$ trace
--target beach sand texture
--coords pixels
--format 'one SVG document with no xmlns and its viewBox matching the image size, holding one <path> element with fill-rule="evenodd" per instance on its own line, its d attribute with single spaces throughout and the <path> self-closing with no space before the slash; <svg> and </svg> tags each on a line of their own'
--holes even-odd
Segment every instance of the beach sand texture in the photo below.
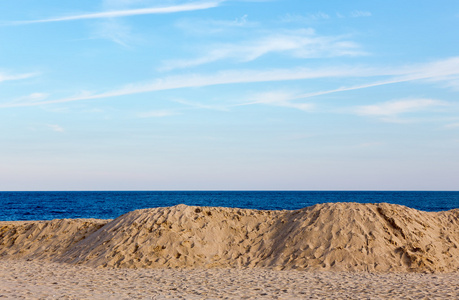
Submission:
<svg viewBox="0 0 459 300">
<path fill-rule="evenodd" d="M 459 273 L 424 274 L 420 273 L 383 273 L 323 271 L 319 272 L 309 272 L 292 270 L 286 271 L 279 271 L 262 268 L 244 269 L 229 268 L 225 269 L 216 268 L 206 269 L 134 269 L 112 268 L 95 268 L 48 262 L 41 260 L 32 261 L 18 260 L 0 260 L 0 299 L 153 299 L 164 299 L 395 299 L 459 299 Z"/>
<path fill-rule="evenodd" d="M 459 209 L 442 212 L 424 212 L 402 206 L 389 204 L 325 203 L 293 211 L 269 211 L 214 207 L 200 207 L 181 205 L 170 207 L 136 210 L 121 216 L 114 220 L 72 219 L 45 221 L 32 221 L 0 222 L 0 259 L 12 259 L 41 260 L 93 267 L 149 268 L 269 268 L 274 270 L 343 271 L 398 272 L 459 272 Z"/>
</svg>

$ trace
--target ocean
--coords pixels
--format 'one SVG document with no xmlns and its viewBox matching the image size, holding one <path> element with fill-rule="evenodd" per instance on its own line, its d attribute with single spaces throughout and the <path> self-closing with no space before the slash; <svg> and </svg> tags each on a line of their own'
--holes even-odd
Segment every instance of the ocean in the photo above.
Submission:
<svg viewBox="0 0 459 300">
<path fill-rule="evenodd" d="M 330 202 L 387 203 L 398 204 L 425 211 L 441 211 L 459 208 L 459 191 L 453 191 L 296 191 L 113 191 L 37 192 L 0 192 L 0 220 L 4 221 L 23 220 L 45 220 L 69 218 L 87 218 L 112 219 L 130 211 L 137 209 L 171 206 L 179 204 L 202 206 L 216 206 L 271 210 L 294 210 L 320 203 Z"/>
</svg>

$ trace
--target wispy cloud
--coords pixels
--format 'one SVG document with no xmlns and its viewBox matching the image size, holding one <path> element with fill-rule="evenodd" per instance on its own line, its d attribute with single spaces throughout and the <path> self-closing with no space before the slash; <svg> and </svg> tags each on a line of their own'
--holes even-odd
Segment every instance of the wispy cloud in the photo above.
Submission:
<svg viewBox="0 0 459 300">
<path fill-rule="evenodd" d="M 54 124 L 47 124 L 46 126 L 53 131 L 58 132 L 65 132 L 64 128 L 61 127 L 61 126 Z"/>
<path fill-rule="evenodd" d="M 285 53 L 297 58 L 307 58 L 328 57 L 364 55 L 365 51 L 361 50 L 359 45 L 340 36 L 320 36 L 315 33 L 313 29 L 304 29 L 300 30 L 276 34 L 272 34 L 254 41 L 245 41 L 234 44 L 224 44 L 214 45 L 208 49 L 204 50 L 204 54 L 196 58 L 191 59 L 166 61 L 159 70 L 170 70 L 180 68 L 187 68 L 226 59 L 231 59 L 240 62 L 245 62 L 252 61 L 264 55 L 271 53 Z"/>
<path fill-rule="evenodd" d="M 354 18 L 363 17 L 368 17 L 372 16 L 372 13 L 367 11 L 355 10 L 350 13 L 350 16 Z"/>
<path fill-rule="evenodd" d="M 108 40 L 125 47 L 129 48 L 129 41 L 133 40 L 131 31 L 130 27 L 124 24 L 117 19 L 106 19 L 99 23 L 96 27 L 92 34 L 91 39 L 104 39 Z"/>
<path fill-rule="evenodd" d="M 377 147 L 385 144 L 382 142 L 365 142 L 367 143 L 362 143 L 355 145 L 355 148 L 368 148 Z"/>
<path fill-rule="evenodd" d="M 15 74 L 11 74 L 1 73 L 0 71 L 0 82 L 12 80 L 20 80 L 29 78 L 34 77 L 38 75 L 38 73 L 33 73 Z"/>
<path fill-rule="evenodd" d="M 188 33 L 203 35 L 221 34 L 230 30 L 237 29 L 252 27 L 256 27 L 258 23 L 250 21 L 248 15 L 244 15 L 232 20 L 226 20 L 204 19 L 182 19 L 175 23 L 175 26 L 179 29 Z"/>
<path fill-rule="evenodd" d="M 446 86 L 451 87 L 451 78 L 454 78 L 459 75 L 459 56 L 429 63 L 407 66 L 401 66 L 397 68 L 368 69 L 366 75 L 363 69 L 359 71 L 363 72 L 359 76 L 364 77 L 391 76 L 389 79 L 381 80 L 353 86 L 341 87 L 334 89 L 302 94 L 298 95 L 295 99 L 306 98 L 347 91 L 356 90 L 392 84 L 421 80 L 433 82 L 446 82 Z"/>
<path fill-rule="evenodd" d="M 437 107 L 443 107 L 448 105 L 447 102 L 431 99 L 402 99 L 400 100 L 389 101 L 372 105 L 359 106 L 354 109 L 354 112 L 358 115 L 364 116 L 377 117 L 384 121 L 391 122 L 398 122 L 402 121 L 398 118 L 399 115 L 404 114 L 418 112 L 423 111 Z"/>
<path fill-rule="evenodd" d="M 257 104 L 261 104 L 275 106 L 291 108 L 298 109 L 304 111 L 310 111 L 314 109 L 315 105 L 311 103 L 301 103 L 293 101 L 298 97 L 294 93 L 285 91 L 271 91 L 269 92 L 265 92 L 249 97 L 250 98 L 249 102 L 237 105 L 236 106 L 252 105 Z"/>
<path fill-rule="evenodd" d="M 311 21 L 326 20 L 330 19 L 330 15 L 322 12 L 315 12 L 317 13 L 305 14 L 307 15 L 294 14 L 288 13 L 280 17 L 280 21 L 284 23 L 310 23 Z"/>
<path fill-rule="evenodd" d="M 182 12 L 189 11 L 201 10 L 213 8 L 218 6 L 222 1 L 211 1 L 207 2 L 197 2 L 179 5 L 168 6 L 160 7 L 154 7 L 133 9 L 106 11 L 95 13 L 82 14 L 59 17 L 50 18 L 37 20 L 21 21 L 16 21 L 9 23 L 12 25 L 21 25 L 37 23 L 59 22 L 66 21 L 71 21 L 89 19 L 111 18 L 133 16 L 137 15 L 158 14 L 162 14 Z"/>
<path fill-rule="evenodd" d="M 280 17 L 280 22 L 287 23 L 295 23 L 306 24 L 315 23 L 319 21 L 328 20 L 332 19 L 333 15 L 323 12 L 319 11 L 319 12 L 302 15 L 303 14 L 288 13 Z M 372 13 L 368 11 L 356 10 L 349 13 L 344 13 L 338 12 L 334 14 L 337 18 L 341 19 L 349 17 L 352 18 L 368 17 L 372 16 Z"/>
<path fill-rule="evenodd" d="M 454 90 L 459 91 L 459 76 L 451 76 L 447 78 L 443 78 L 442 81 L 445 82 L 444 86 L 447 87 L 454 89 Z"/>
<path fill-rule="evenodd" d="M 91 100 L 151 92 L 176 89 L 231 84 L 301 80 L 324 78 L 324 79 L 357 77 L 363 79 L 368 78 L 369 82 L 361 85 L 339 87 L 334 89 L 307 93 L 300 93 L 296 95 L 283 95 L 284 101 L 298 99 L 304 99 L 327 94 L 356 90 L 397 83 L 415 81 L 423 81 L 438 82 L 459 75 L 459 57 L 454 57 L 447 59 L 425 64 L 401 66 L 390 68 L 379 68 L 344 66 L 332 68 L 318 68 L 314 69 L 308 68 L 277 69 L 265 70 L 230 70 L 209 74 L 192 74 L 166 77 L 153 80 L 149 82 L 131 84 L 104 92 L 96 93 L 85 91 L 71 97 L 41 101 L 30 101 L 3 103 L 0 107 L 32 106 L 86 100 Z M 388 79 L 370 81 L 375 77 L 388 77 Z"/>
<path fill-rule="evenodd" d="M 28 95 L 17 98 L 12 101 L 13 105 L 15 103 L 21 104 L 22 103 L 32 103 L 45 100 L 46 99 L 49 97 L 49 94 L 45 93 L 41 93 L 35 92 L 37 93 L 32 93 Z"/>
<path fill-rule="evenodd" d="M 386 85 L 394 84 L 412 81 L 421 80 L 427 80 L 436 81 L 440 79 L 433 77 L 432 78 L 432 74 L 426 74 L 420 73 L 415 76 L 409 72 L 407 73 L 411 75 L 399 76 L 391 77 L 390 79 L 377 81 L 372 82 L 359 85 L 349 86 L 345 86 L 334 89 L 312 92 L 307 93 L 289 94 L 288 98 L 285 96 L 284 100 L 287 101 L 311 98 L 324 95 L 342 92 L 357 90 Z M 360 75 L 350 76 L 351 77 L 369 77 L 386 76 L 390 75 L 399 74 L 400 72 L 396 71 L 391 73 L 390 70 L 379 70 L 379 72 L 374 70 L 367 70 L 361 69 Z M 257 102 L 250 102 L 244 104 L 257 104 Z M 358 73 L 359 72 L 355 70 Z"/>
<path fill-rule="evenodd" d="M 181 99 L 176 99 L 172 101 L 186 106 L 187 106 L 191 108 L 200 109 L 214 110 L 221 111 L 229 111 L 229 110 L 228 106 L 216 105 L 211 105 L 194 102 L 189 101 Z"/>
<path fill-rule="evenodd" d="M 172 116 L 181 114 L 179 112 L 171 110 L 154 110 L 152 111 L 145 112 L 138 114 L 139 119 L 140 118 L 158 118 Z"/>
<path fill-rule="evenodd" d="M 335 68 L 313 69 L 304 68 L 286 69 L 277 69 L 260 71 L 258 70 L 235 70 L 223 71 L 216 73 L 203 75 L 195 74 L 176 76 L 171 76 L 154 80 L 150 82 L 144 83 L 130 84 L 120 88 L 101 93 L 93 93 L 85 91 L 71 97 L 39 102 L 25 101 L 21 103 L 7 103 L 0 105 L 0 107 L 9 107 L 30 106 L 86 100 L 90 100 L 143 93 L 184 88 L 199 87 L 227 84 L 232 84 L 262 82 L 283 81 L 297 80 L 319 78 L 329 78 L 362 76 L 369 71 L 365 69 L 344 67 L 345 68 Z"/>
</svg>

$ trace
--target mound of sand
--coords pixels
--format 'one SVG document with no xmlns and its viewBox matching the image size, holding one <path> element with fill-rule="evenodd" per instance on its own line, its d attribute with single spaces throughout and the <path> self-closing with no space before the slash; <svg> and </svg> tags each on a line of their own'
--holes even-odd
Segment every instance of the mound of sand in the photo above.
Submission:
<svg viewBox="0 0 459 300">
<path fill-rule="evenodd" d="M 41 221 L 24 221 L 0 222 L 0 257 L 11 258 L 42 259 L 54 259 L 62 255 L 74 245 L 96 231 L 107 223 L 110 220 L 82 219 L 61 219 L 63 220 Z"/>
<path fill-rule="evenodd" d="M 325 203 L 294 211 L 263 211 L 231 208 L 209 207 L 197 207 L 178 205 L 173 207 L 137 210 L 126 214 L 114 220 L 60 220 L 33 222 L 0 222 L 0 257 L 34 259 L 38 258 L 73 264 L 83 264 L 96 267 L 157 268 L 169 267 L 192 268 L 229 267 L 263 267 L 279 269 L 396 272 L 459 272 L 459 209 L 443 212 L 424 212 L 402 206 L 387 204 Z"/>
</svg>

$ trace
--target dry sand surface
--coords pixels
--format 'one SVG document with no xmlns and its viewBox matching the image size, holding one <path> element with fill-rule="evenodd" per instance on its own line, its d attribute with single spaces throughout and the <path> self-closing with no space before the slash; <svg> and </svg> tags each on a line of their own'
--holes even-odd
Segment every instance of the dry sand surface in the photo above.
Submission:
<svg viewBox="0 0 459 300">
<path fill-rule="evenodd" d="M 172 207 L 137 210 L 121 216 L 114 220 L 72 219 L 45 221 L 0 222 L 0 262 L 2 271 L 1 294 L 12 295 L 20 292 L 33 298 L 41 292 L 44 298 L 54 295 L 71 295 L 75 298 L 144 298 L 150 295 L 176 298 L 184 294 L 187 298 L 250 297 L 306 298 L 310 297 L 350 297 L 398 298 L 403 294 L 417 300 L 421 295 L 458 298 L 459 250 L 459 209 L 443 212 L 424 212 L 402 206 L 387 204 L 325 203 L 294 211 L 264 211 L 214 207 L 196 207 L 181 205 Z"/>
<path fill-rule="evenodd" d="M 15 299 L 459 299 L 459 274 L 384 273 L 384 274 L 323 271 L 319 272 L 289 271 L 280 271 L 264 269 L 163 269 L 118 269 L 105 268 L 99 269 L 83 266 L 75 266 L 39 261 L 0 260 L 0 298 Z"/>
</svg>

